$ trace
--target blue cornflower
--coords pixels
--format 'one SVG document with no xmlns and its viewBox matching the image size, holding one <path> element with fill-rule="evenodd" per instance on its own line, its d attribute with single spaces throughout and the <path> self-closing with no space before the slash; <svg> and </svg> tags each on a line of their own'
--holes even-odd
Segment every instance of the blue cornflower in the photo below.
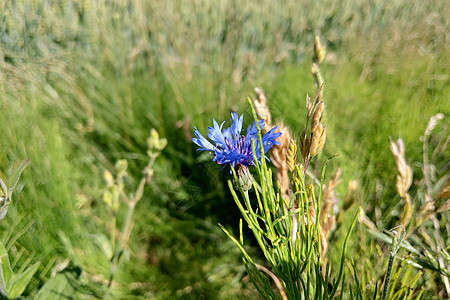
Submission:
<svg viewBox="0 0 450 300">
<path fill-rule="evenodd" d="M 209 130 L 208 137 L 215 145 L 202 136 L 196 127 L 194 131 L 196 137 L 191 140 L 200 147 L 198 150 L 211 151 L 214 156 L 213 160 L 222 165 L 227 165 L 229 164 L 233 166 L 237 165 L 249 166 L 254 164 L 252 148 L 252 140 L 255 140 L 255 146 L 256 156 L 259 162 L 261 158 L 260 144 L 258 140 L 257 128 L 255 123 L 247 128 L 246 136 L 241 135 L 243 119 L 243 114 L 239 117 L 234 111 L 231 115 L 231 127 L 222 130 L 225 121 L 219 126 L 217 122 L 213 119 L 213 123 L 214 127 L 208 127 Z M 281 144 L 275 140 L 281 135 L 281 132 L 275 132 L 277 127 L 274 127 L 262 137 L 263 148 L 265 153 L 274 145 Z M 264 127 L 264 120 L 259 120 L 258 124 L 261 129 Z"/>
</svg>

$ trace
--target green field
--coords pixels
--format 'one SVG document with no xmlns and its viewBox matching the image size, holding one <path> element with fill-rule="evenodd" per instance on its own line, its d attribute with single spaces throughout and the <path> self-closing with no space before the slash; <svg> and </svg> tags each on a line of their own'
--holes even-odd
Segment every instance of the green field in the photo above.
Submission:
<svg viewBox="0 0 450 300">
<path fill-rule="evenodd" d="M 305 94 L 314 95 L 316 89 L 311 74 L 311 62 L 315 33 L 319 33 L 328 53 L 320 69 L 325 81 L 324 94 L 327 143 L 316 164 L 321 167 L 328 156 L 338 154 L 329 165 L 326 178 L 330 179 L 339 166 L 342 171 L 341 182 L 336 190 L 338 208 L 342 210 L 349 180 L 358 180 L 359 187 L 354 205 L 342 214 L 343 222 L 331 236 L 328 260 L 334 264 L 339 262 L 344 237 L 359 205 L 380 234 L 398 225 L 404 204 L 396 189 L 397 168 L 389 147 L 389 138 L 405 140 L 406 162 L 413 168 L 413 182 L 410 192 L 413 207 L 412 220 L 416 218 L 426 198 L 433 201 L 434 213 L 419 226 L 410 224 L 408 240 L 420 255 L 401 247 L 394 263 L 390 299 L 443 299 L 449 296 L 449 211 L 444 209 L 449 197 L 440 194 L 449 183 L 449 148 L 450 82 L 449 4 L 444 0 L 428 2 L 399 0 L 349 1 L 203 1 L 18 0 L 0 3 L 0 162 L 1 178 L 6 181 L 20 162 L 30 157 L 30 164 L 23 172 L 5 218 L 0 221 L 0 241 L 5 246 L 14 272 L 21 272 L 39 260 L 40 266 L 23 293 L 24 298 L 59 299 L 69 296 L 79 299 L 111 298 L 118 299 L 252 299 L 258 296 L 243 266 L 239 250 L 216 224 L 221 223 L 231 232 L 238 233 L 240 215 L 227 187 L 229 172 L 214 163 L 191 142 L 195 125 L 204 134 L 213 120 L 228 120 L 231 111 L 245 114 L 244 125 L 250 124 L 251 111 L 246 99 L 254 96 L 254 86 L 264 88 L 274 120 L 281 120 L 290 127 L 296 140 L 305 123 Z M 351 236 L 346 255 L 346 298 L 372 299 L 376 288 L 379 297 L 389 258 L 389 244 L 370 232 L 360 219 Z M 125 194 L 134 193 L 148 162 L 147 140 L 153 127 L 168 142 L 152 167 L 154 173 L 134 211 L 130 238 L 126 241 L 115 266 L 114 279 L 110 280 L 116 242 L 123 239 L 128 207 L 122 202 L 116 213 L 104 202 L 104 194 L 109 188 L 103 174 L 106 170 L 116 175 L 115 163 L 124 158 L 128 163 L 128 175 L 124 180 Z M 429 119 L 439 113 L 444 115 L 426 141 L 427 177 L 423 173 L 423 136 Z M 264 261 L 250 232 L 245 232 L 249 252 L 264 266 Z"/>
</svg>

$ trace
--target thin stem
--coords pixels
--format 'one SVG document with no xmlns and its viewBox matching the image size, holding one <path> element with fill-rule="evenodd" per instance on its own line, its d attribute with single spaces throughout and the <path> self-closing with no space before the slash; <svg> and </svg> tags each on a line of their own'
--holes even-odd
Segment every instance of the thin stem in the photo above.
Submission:
<svg viewBox="0 0 450 300">
<path fill-rule="evenodd" d="M 431 185 L 429 175 L 429 171 L 428 146 L 427 141 L 429 136 L 425 135 L 423 137 L 423 172 L 425 181 L 426 189 L 427 190 L 425 200 L 427 201 L 431 200 Z"/>
<path fill-rule="evenodd" d="M 111 244 L 112 248 L 111 248 L 115 253 L 116 247 L 116 231 L 117 221 L 116 214 L 117 213 L 113 212 L 113 218 L 112 223 L 113 223 L 111 231 Z"/>
<path fill-rule="evenodd" d="M 391 252 L 388 264 L 388 268 L 386 272 L 384 288 L 383 289 L 382 300 L 386 300 L 387 299 L 390 282 L 391 273 L 394 260 L 395 256 L 395 252 Z"/>
<path fill-rule="evenodd" d="M 132 219 L 135 207 L 137 202 L 133 201 L 129 203 L 129 205 L 125 222 L 123 228 L 122 233 L 122 237 L 120 241 L 118 249 L 122 251 L 129 239 L 129 237 L 131 233 L 131 229 Z"/>
<path fill-rule="evenodd" d="M 135 208 L 137 204 L 142 198 L 144 186 L 152 179 L 145 175 L 141 180 L 134 194 L 129 198 L 121 187 L 120 192 L 123 198 L 122 200 L 128 205 L 128 209 L 125 221 L 122 230 L 120 239 L 111 261 L 110 268 L 110 275 L 108 283 L 107 290 L 104 295 L 103 299 L 109 298 L 112 284 L 117 266 L 117 265 L 131 234 L 132 225 L 132 221 Z M 145 168 L 147 169 L 151 169 L 154 163 L 156 158 L 161 152 L 157 152 L 150 156 L 149 162 Z M 114 215 L 113 224 L 114 225 L 112 235 L 113 243 L 113 247 L 115 242 L 115 232 L 116 218 Z"/>
</svg>

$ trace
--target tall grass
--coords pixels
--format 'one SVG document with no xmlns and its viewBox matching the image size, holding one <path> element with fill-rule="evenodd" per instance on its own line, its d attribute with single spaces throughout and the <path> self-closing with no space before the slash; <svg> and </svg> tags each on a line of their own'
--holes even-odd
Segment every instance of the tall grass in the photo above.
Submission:
<svg viewBox="0 0 450 300">
<path fill-rule="evenodd" d="M 448 37 L 447 2 L 441 0 L 428 3 L 417 1 L 315 1 L 287 1 L 283 4 L 270 0 L 247 3 L 198 1 L 52 1 L 6 1 L 0 4 L 0 132 L 0 169 L 8 176 L 18 162 L 29 156 L 32 163 L 25 171 L 7 217 L 0 225 L 5 233 L 12 223 L 21 228 L 35 222 L 17 241 L 17 251 L 27 249 L 21 260 L 31 257 L 43 263 L 26 292 L 33 296 L 39 287 L 51 277 L 51 270 L 56 266 L 63 268 L 66 258 L 70 258 L 70 266 L 81 269 L 80 281 L 87 284 L 79 293 L 99 295 L 109 272 L 109 263 L 95 235 L 109 233 L 108 213 L 101 196 L 106 185 L 102 177 L 104 169 L 112 171 L 118 158 L 129 160 L 131 177 L 138 179 L 146 161 L 146 141 L 150 128 L 155 128 L 169 143 L 160 160 L 155 163 L 155 177 L 145 192 L 136 212 L 128 263 L 123 265 L 114 290 L 117 296 L 234 298 L 253 294 L 252 286 L 239 283 L 244 273 L 233 245 L 216 226 L 218 221 L 225 225 L 236 225 L 237 215 L 229 203 L 225 180 L 228 174 L 201 162 L 207 159 L 197 154 L 190 142 L 193 123 L 204 130 L 212 118 L 221 119 L 231 110 L 246 111 L 245 100 L 256 84 L 265 88 L 275 118 L 283 119 L 292 128 L 300 128 L 304 92 L 314 90 L 309 70 L 311 46 L 316 29 L 326 38 L 329 56 L 321 70 L 327 79 L 327 154 L 341 154 L 331 165 L 331 169 L 341 166 L 343 182 L 358 177 L 363 187 L 361 203 L 380 227 L 391 228 L 398 212 L 393 182 L 396 172 L 388 147 L 389 136 L 403 136 L 410 161 L 421 161 L 419 140 L 429 118 L 439 111 L 449 116 Z M 351 240 L 349 246 L 364 252 L 379 246 L 361 231 L 356 231 L 362 246 Z M 383 277 L 374 253 L 366 267 L 371 277 Z M 431 283 L 425 286 L 431 294 L 440 288 Z M 344 184 L 337 188 L 345 195 Z M 351 222 L 350 211 L 344 222 Z"/>
</svg>

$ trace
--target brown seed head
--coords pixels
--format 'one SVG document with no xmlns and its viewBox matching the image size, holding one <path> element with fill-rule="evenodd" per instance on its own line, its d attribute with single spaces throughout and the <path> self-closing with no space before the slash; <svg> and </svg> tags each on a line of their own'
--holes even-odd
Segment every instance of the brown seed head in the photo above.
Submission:
<svg viewBox="0 0 450 300">
<path fill-rule="evenodd" d="M 308 137 L 306 133 L 306 129 L 303 129 L 301 133 L 300 134 L 300 141 L 299 143 L 300 151 L 304 160 L 306 160 L 309 156 L 310 142 Z"/>
<path fill-rule="evenodd" d="M 435 199 L 446 199 L 450 198 L 450 178 L 447 182 L 447 185 L 442 187 L 440 191 L 436 194 Z"/>
<path fill-rule="evenodd" d="M 316 130 L 320 122 L 323 112 L 324 108 L 324 104 L 323 101 L 319 101 L 316 106 L 312 115 L 311 128 L 311 132 L 317 131 Z"/>
<path fill-rule="evenodd" d="M 320 123 L 315 131 L 312 138 L 309 151 L 310 155 L 313 156 L 317 155 L 323 148 L 326 140 L 326 127 L 324 126 Z"/>
<path fill-rule="evenodd" d="M 437 213 L 442 212 L 450 210 L 450 199 L 448 200 L 436 210 Z"/>
</svg>

